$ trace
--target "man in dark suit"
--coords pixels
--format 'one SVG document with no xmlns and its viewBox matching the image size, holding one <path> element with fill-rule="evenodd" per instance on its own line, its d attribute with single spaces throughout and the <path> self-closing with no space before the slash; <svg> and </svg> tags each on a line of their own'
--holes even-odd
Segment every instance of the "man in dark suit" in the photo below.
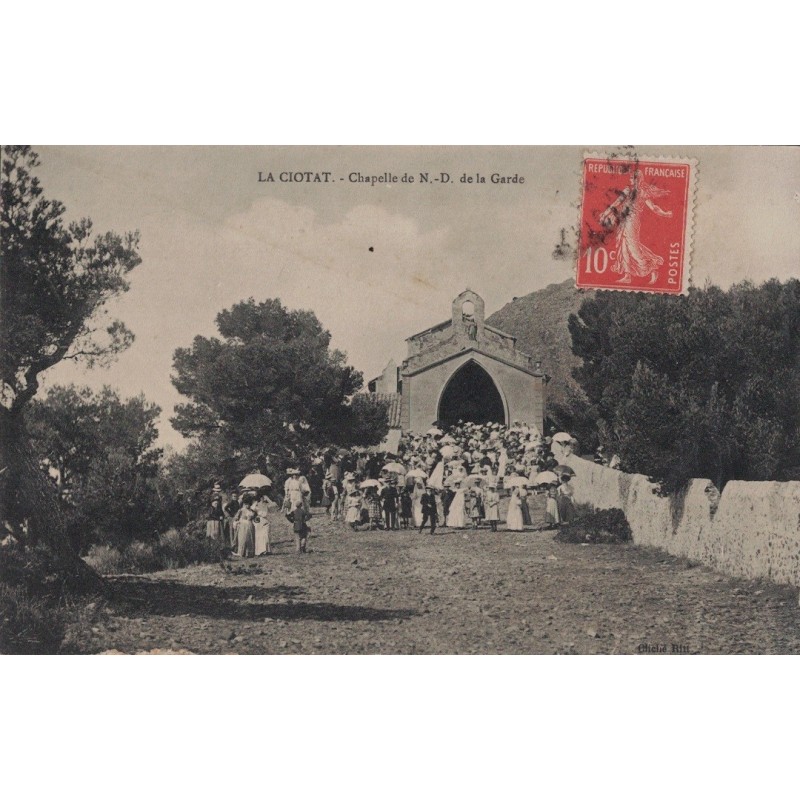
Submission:
<svg viewBox="0 0 800 800">
<path fill-rule="evenodd" d="M 382 509 L 384 514 L 386 530 L 398 530 L 398 525 L 397 508 L 399 495 L 396 487 L 392 482 L 382 489 L 380 496 L 382 504 Z"/>
<path fill-rule="evenodd" d="M 419 530 L 422 533 L 428 521 L 431 525 L 430 534 L 433 535 L 436 528 L 436 524 L 438 520 L 437 511 L 436 499 L 433 487 L 428 487 L 425 494 L 421 497 L 422 521 Z"/>
<path fill-rule="evenodd" d="M 450 506 L 455 495 L 455 492 L 451 488 L 447 487 L 441 492 L 442 507 L 444 518 L 444 524 L 447 525 L 447 518 Z"/>
<path fill-rule="evenodd" d="M 236 539 L 235 523 L 234 519 L 241 506 L 238 500 L 238 495 L 235 490 L 230 492 L 230 498 L 228 502 L 224 504 L 223 509 L 225 515 L 224 524 L 225 531 L 229 545 L 232 549 L 236 549 L 237 544 Z"/>
</svg>

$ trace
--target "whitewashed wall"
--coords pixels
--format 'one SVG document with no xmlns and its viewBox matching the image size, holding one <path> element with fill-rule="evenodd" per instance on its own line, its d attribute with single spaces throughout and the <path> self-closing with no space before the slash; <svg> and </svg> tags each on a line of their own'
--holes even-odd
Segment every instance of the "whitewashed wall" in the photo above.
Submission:
<svg viewBox="0 0 800 800">
<path fill-rule="evenodd" d="M 654 487 L 645 476 L 625 473 L 570 455 L 562 460 L 577 472 L 573 482 L 576 502 L 590 504 L 598 509 L 617 507 L 623 509 L 631 526 L 635 543 L 660 548 L 673 555 L 686 557 L 732 576 L 748 578 L 761 578 L 800 587 L 800 482 L 758 482 L 730 481 L 719 498 L 710 481 L 693 479 L 682 496 L 661 498 L 653 491 Z"/>
</svg>

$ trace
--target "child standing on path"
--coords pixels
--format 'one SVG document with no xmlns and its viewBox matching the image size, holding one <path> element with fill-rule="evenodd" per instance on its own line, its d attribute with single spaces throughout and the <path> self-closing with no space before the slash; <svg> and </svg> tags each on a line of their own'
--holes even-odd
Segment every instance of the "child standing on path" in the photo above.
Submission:
<svg viewBox="0 0 800 800">
<path fill-rule="evenodd" d="M 352 529 L 355 530 L 360 518 L 360 511 L 362 502 L 360 493 L 355 489 L 348 494 L 346 504 L 346 511 L 345 522 L 349 524 Z"/>
<path fill-rule="evenodd" d="M 410 489 L 408 487 L 404 487 L 400 496 L 400 511 L 402 527 L 406 530 L 409 526 L 409 521 L 412 516 L 412 498 Z"/>
<path fill-rule="evenodd" d="M 484 512 L 481 495 L 477 489 L 473 489 L 471 493 L 471 499 L 470 514 L 473 528 L 477 530 L 480 526 L 480 521 L 484 514 Z"/>
<path fill-rule="evenodd" d="M 485 516 L 490 525 L 492 531 L 496 532 L 499 519 L 499 497 L 495 488 L 491 485 L 486 487 L 485 508 Z"/>
<path fill-rule="evenodd" d="M 306 509 L 302 500 L 296 498 L 293 509 L 286 517 L 293 525 L 297 553 L 307 553 L 307 542 L 309 531 L 307 520 L 311 518 L 311 514 Z"/>
<path fill-rule="evenodd" d="M 558 495 L 557 489 L 555 484 L 550 484 L 547 490 L 547 497 L 545 515 L 545 523 L 548 528 L 557 527 L 560 522 L 558 503 L 557 499 Z"/>
</svg>

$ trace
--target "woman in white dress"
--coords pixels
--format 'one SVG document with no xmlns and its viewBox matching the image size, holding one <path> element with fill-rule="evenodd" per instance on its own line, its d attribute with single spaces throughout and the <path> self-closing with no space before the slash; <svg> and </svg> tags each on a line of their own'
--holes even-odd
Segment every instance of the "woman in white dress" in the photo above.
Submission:
<svg viewBox="0 0 800 800">
<path fill-rule="evenodd" d="M 447 518 L 447 526 L 451 528 L 460 529 L 466 527 L 466 514 L 465 489 L 457 482 L 454 487 L 455 492 L 451 502 Z"/>
<path fill-rule="evenodd" d="M 358 490 L 353 489 L 347 496 L 345 503 L 345 522 L 354 529 L 360 520 L 360 512 L 362 501 L 361 495 Z"/>
<path fill-rule="evenodd" d="M 289 513 L 298 499 L 302 501 L 303 497 L 302 485 L 299 470 L 290 467 L 287 471 L 288 476 L 284 484 L 284 500 L 283 509 L 284 513 Z"/>
<path fill-rule="evenodd" d="M 518 489 L 514 487 L 511 493 L 507 515 L 507 530 L 520 531 L 524 530 L 524 526 L 520 495 Z"/>
<path fill-rule="evenodd" d="M 271 554 L 270 531 L 270 524 L 268 520 L 268 513 L 275 504 L 270 502 L 266 497 L 262 497 L 254 507 L 257 516 L 254 522 L 255 529 L 254 536 L 255 540 L 254 545 L 254 552 L 255 556 Z"/>
<path fill-rule="evenodd" d="M 508 455 L 506 450 L 503 446 L 500 450 L 500 454 L 498 460 L 497 469 L 497 473 L 498 478 L 502 478 L 505 474 L 508 461 Z"/>
<path fill-rule="evenodd" d="M 426 493 L 423 485 L 420 481 L 416 481 L 412 495 L 412 514 L 414 522 L 414 527 L 419 528 L 422 524 L 423 515 L 422 514 L 422 496 Z"/>
<path fill-rule="evenodd" d="M 251 499 L 246 501 L 235 517 L 236 523 L 236 540 L 237 544 L 236 551 L 239 556 L 244 557 L 252 557 L 254 554 L 254 548 L 255 530 L 254 519 L 256 515 L 254 508 L 254 500 Z"/>
<path fill-rule="evenodd" d="M 445 464 L 444 460 L 442 458 L 435 466 L 427 482 L 427 485 L 432 487 L 438 491 L 442 491 L 443 487 Z"/>
</svg>

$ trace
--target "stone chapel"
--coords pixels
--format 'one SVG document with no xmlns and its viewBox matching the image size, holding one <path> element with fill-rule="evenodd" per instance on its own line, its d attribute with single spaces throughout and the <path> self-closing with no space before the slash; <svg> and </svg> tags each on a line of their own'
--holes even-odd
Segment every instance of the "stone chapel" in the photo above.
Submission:
<svg viewBox="0 0 800 800">
<path fill-rule="evenodd" d="M 369 382 L 369 391 L 376 396 L 389 401 L 390 433 L 386 444 L 390 450 L 402 431 L 424 433 L 436 422 L 445 426 L 468 421 L 480 423 L 497 422 L 509 426 L 518 421 L 543 431 L 547 383 L 549 379 L 532 356 L 517 350 L 516 338 L 485 323 L 484 300 L 468 288 L 453 300 L 450 318 L 407 339 L 408 355 L 399 368 L 391 360 L 380 376 Z"/>
</svg>

